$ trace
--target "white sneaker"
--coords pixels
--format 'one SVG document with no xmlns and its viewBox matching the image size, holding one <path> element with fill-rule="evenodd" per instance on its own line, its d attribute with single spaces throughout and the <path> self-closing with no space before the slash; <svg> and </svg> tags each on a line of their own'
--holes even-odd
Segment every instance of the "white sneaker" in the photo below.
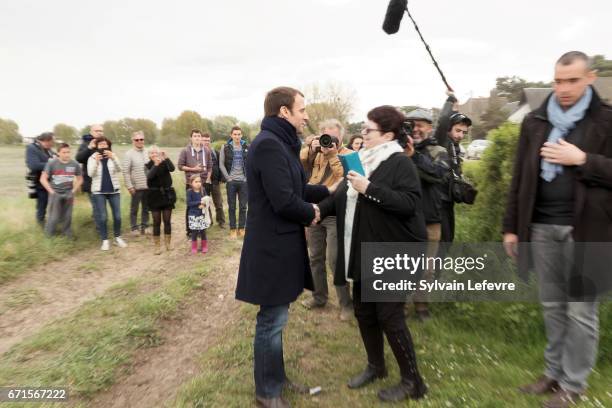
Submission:
<svg viewBox="0 0 612 408">
<path fill-rule="evenodd" d="M 100 249 L 103 251 L 108 251 L 110 249 L 110 245 L 109 240 L 104 240 L 103 239 L 102 244 Z"/>
<path fill-rule="evenodd" d="M 116 237 L 115 240 L 115 244 L 121 248 L 126 248 L 128 246 L 126 242 L 120 237 Z"/>
</svg>

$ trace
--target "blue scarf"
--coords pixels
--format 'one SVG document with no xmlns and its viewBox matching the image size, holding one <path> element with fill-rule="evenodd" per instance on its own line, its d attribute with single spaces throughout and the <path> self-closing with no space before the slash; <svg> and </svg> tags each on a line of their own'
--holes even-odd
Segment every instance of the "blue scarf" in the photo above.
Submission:
<svg viewBox="0 0 612 408">
<path fill-rule="evenodd" d="M 562 109 L 556 97 L 552 94 L 548 101 L 547 108 L 548 120 L 554 126 L 548 137 L 547 141 L 550 143 L 558 143 L 558 141 L 568 135 L 575 127 L 577 122 L 583 119 L 591 103 L 593 92 L 589 85 L 586 90 L 584 95 L 578 100 L 578 102 L 569 109 L 565 111 Z M 545 181 L 550 182 L 555 179 L 558 174 L 562 174 L 563 170 L 563 166 L 558 164 L 551 163 L 545 160 L 541 160 L 541 176 Z"/>
</svg>

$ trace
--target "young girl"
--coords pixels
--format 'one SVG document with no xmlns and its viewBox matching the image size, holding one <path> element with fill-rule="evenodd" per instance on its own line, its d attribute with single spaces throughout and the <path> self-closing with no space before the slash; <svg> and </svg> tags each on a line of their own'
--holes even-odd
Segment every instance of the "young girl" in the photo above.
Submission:
<svg viewBox="0 0 612 408">
<path fill-rule="evenodd" d="M 195 175 L 190 178 L 190 188 L 187 192 L 186 198 L 188 210 L 188 225 L 192 240 L 191 247 L 191 253 L 194 254 L 198 253 L 197 244 L 198 235 L 201 239 L 200 251 L 204 254 L 208 252 L 208 248 L 206 234 L 206 229 L 210 226 L 211 222 L 208 209 L 210 205 L 210 198 L 206 194 L 202 184 L 202 180 L 199 175 Z"/>
</svg>

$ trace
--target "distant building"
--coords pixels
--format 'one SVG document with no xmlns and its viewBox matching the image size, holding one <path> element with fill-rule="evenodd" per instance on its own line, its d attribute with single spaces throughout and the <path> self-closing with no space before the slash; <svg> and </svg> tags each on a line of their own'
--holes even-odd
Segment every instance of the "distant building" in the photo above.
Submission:
<svg viewBox="0 0 612 408">
<path fill-rule="evenodd" d="M 524 118 L 527 114 L 541 106 L 548 96 L 552 91 L 552 88 L 526 88 L 523 89 L 521 98 L 518 109 L 508 118 L 509 121 L 515 123 L 521 123 Z"/>
</svg>

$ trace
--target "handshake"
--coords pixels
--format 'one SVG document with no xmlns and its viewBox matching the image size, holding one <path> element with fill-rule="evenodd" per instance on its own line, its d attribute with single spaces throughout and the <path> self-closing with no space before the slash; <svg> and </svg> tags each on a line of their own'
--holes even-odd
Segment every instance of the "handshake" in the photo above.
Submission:
<svg viewBox="0 0 612 408">
<path fill-rule="evenodd" d="M 321 215 L 320 210 L 317 204 L 312 204 L 313 207 L 315 211 L 315 217 L 312 221 L 310 225 L 311 227 L 314 226 L 321 221 Z"/>
</svg>

